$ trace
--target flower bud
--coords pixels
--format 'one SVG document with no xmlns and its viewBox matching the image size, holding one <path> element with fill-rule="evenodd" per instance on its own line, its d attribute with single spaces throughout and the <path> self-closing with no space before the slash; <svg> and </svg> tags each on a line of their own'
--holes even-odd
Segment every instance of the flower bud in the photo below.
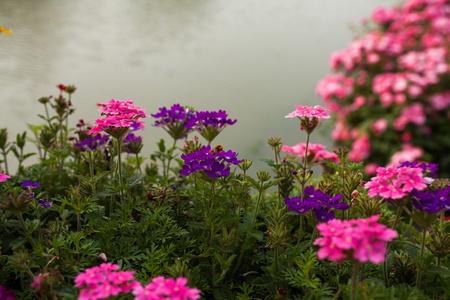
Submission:
<svg viewBox="0 0 450 300">
<path fill-rule="evenodd" d="M 259 171 L 258 173 L 257 171 L 257 176 L 260 181 L 263 182 L 267 181 L 272 177 L 268 174 L 270 173 L 266 171 Z"/>
</svg>

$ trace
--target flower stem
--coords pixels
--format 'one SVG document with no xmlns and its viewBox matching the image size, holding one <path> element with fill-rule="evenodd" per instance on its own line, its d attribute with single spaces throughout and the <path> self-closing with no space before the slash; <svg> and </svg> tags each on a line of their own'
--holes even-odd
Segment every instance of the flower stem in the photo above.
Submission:
<svg viewBox="0 0 450 300">
<path fill-rule="evenodd" d="M 426 238 L 427 231 L 426 228 L 423 228 L 422 231 L 422 238 L 420 254 L 420 262 L 423 263 L 424 251 L 425 246 Z M 416 283 L 416 287 L 419 288 L 420 284 L 421 276 L 421 272 L 420 267 L 417 273 Z"/>
<path fill-rule="evenodd" d="M 170 170 L 170 164 L 173 157 L 172 155 L 174 150 L 175 150 L 176 143 L 176 139 L 174 139 L 172 147 L 168 150 L 168 157 L 167 168 L 164 168 L 164 181 L 167 182 Z"/>
<path fill-rule="evenodd" d="M 356 291 L 357 281 L 359 269 L 359 263 L 355 262 L 354 265 L 352 276 L 352 285 L 351 296 L 351 300 L 356 300 Z"/>
<path fill-rule="evenodd" d="M 251 225 L 247 232 L 246 237 L 244 241 L 243 247 L 241 249 L 237 264 L 233 273 L 235 273 L 241 264 L 243 256 L 245 252 L 246 246 L 248 242 L 250 236 L 249 233 L 253 230 L 254 224 L 255 223 L 262 197 L 263 191 L 263 181 L 261 181 L 260 185 L 258 198 L 257 203 L 252 221 Z"/>
<path fill-rule="evenodd" d="M 383 264 L 383 269 L 385 284 L 386 287 L 389 287 L 389 276 L 388 267 L 387 256 L 386 258 Z M 395 219 L 393 224 L 392 227 L 394 230 L 398 223 L 399 222 L 403 206 L 397 206 L 397 210 Z M 386 257 L 388 254 L 390 245 L 389 241 L 386 246 Z"/>
</svg>

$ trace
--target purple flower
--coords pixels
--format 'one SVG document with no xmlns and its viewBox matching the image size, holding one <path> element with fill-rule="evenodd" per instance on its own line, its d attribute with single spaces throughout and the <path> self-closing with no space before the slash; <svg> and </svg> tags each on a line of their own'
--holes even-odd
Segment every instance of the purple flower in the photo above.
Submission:
<svg viewBox="0 0 450 300">
<path fill-rule="evenodd" d="M 104 145 L 110 140 L 110 136 L 108 135 L 101 135 L 99 134 L 95 136 L 94 137 L 83 140 L 75 144 L 75 146 L 80 148 L 81 152 L 84 152 L 89 149 L 89 150 L 93 151 Z"/>
<path fill-rule="evenodd" d="M 179 104 L 175 104 L 169 109 L 163 107 L 159 109 L 159 113 L 153 114 L 151 116 L 158 119 L 153 126 L 161 127 L 173 137 L 176 140 L 184 138 L 194 129 L 195 123 L 191 120 L 194 114 L 192 108 L 184 107 Z"/>
<path fill-rule="evenodd" d="M 232 125 L 237 122 L 236 118 L 235 120 L 227 119 L 227 113 L 223 109 L 218 111 L 200 111 L 196 112 L 194 118 L 190 119 L 191 126 L 196 128 L 199 133 L 210 143 L 211 143 L 218 134 L 228 125 Z"/>
<path fill-rule="evenodd" d="M 46 200 L 40 199 L 42 200 L 38 200 L 38 201 L 43 208 L 51 208 L 53 206 L 53 202 L 48 200 Z"/>
<path fill-rule="evenodd" d="M 136 136 L 132 133 L 129 133 L 124 140 L 122 148 L 124 152 L 131 154 L 139 154 L 143 146 L 142 141 L 142 137 L 140 136 Z"/>
<path fill-rule="evenodd" d="M 315 189 L 313 185 L 305 187 L 303 202 L 301 197 L 286 198 L 285 203 L 288 207 L 289 210 L 295 211 L 300 214 L 302 214 L 312 210 L 319 221 L 324 222 L 334 218 L 334 211 L 330 211 L 330 209 L 346 210 L 351 207 L 344 202 L 340 202 L 343 196 L 342 194 L 338 194 L 333 197 L 328 196 L 327 194 Z"/>
<path fill-rule="evenodd" d="M 444 209 L 446 210 L 450 210 L 450 186 L 443 189 L 438 189 L 434 192 L 430 190 L 421 191 L 413 190 L 412 192 L 413 200 L 412 202 L 415 208 L 421 210 L 425 211 L 431 214 L 439 212 Z"/>
<path fill-rule="evenodd" d="M 16 298 L 13 290 L 8 290 L 5 286 L 1 285 L 0 286 L 0 300 L 16 300 Z"/>
<path fill-rule="evenodd" d="M 179 173 L 186 176 L 197 171 L 204 172 L 209 178 L 224 177 L 230 175 L 230 164 L 237 165 L 242 162 L 236 158 L 238 154 L 229 150 L 224 152 L 219 144 L 213 149 L 209 146 L 203 146 L 201 149 L 188 154 L 182 154 L 181 157 L 185 163 Z"/>
<path fill-rule="evenodd" d="M 38 187 L 40 184 L 39 182 L 33 183 L 30 181 L 26 181 L 22 183 L 21 186 L 25 187 L 34 188 Z"/>
</svg>

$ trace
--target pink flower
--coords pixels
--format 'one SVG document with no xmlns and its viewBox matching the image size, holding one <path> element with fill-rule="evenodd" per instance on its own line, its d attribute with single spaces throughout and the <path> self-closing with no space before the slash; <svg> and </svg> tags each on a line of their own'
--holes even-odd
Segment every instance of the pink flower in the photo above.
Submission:
<svg viewBox="0 0 450 300">
<path fill-rule="evenodd" d="M 34 277 L 33 281 L 34 282 L 30 284 L 30 287 L 36 288 L 40 293 L 42 290 L 42 285 L 41 287 L 42 282 L 48 279 L 48 273 L 44 273 L 43 275 L 42 273 Z"/>
<path fill-rule="evenodd" d="M 8 178 L 12 178 L 8 175 L 5 175 L 0 173 L 0 182 L 5 182 Z"/>
<path fill-rule="evenodd" d="M 144 287 L 140 284 L 133 288 L 133 294 L 136 300 L 158 300 L 162 299 L 185 300 L 195 300 L 200 298 L 200 290 L 193 288 L 189 288 L 187 285 L 187 278 L 180 277 L 175 280 L 172 278 L 165 279 L 162 275 L 153 279 L 149 284 Z"/>
<path fill-rule="evenodd" d="M 423 177 L 423 172 L 421 168 L 403 167 L 386 167 L 388 168 L 379 167 L 377 170 L 377 175 L 371 178 L 371 180 L 365 184 L 365 188 L 369 190 L 367 194 L 371 197 L 378 195 L 383 198 L 388 199 L 401 199 L 410 193 L 414 189 L 421 190 L 425 189 L 432 179 Z"/>
<path fill-rule="evenodd" d="M 400 165 L 400 163 L 404 161 L 408 161 L 412 162 L 415 161 L 423 156 L 423 152 L 421 148 L 419 147 L 414 146 L 410 144 L 403 144 L 402 146 L 402 150 L 397 152 L 392 155 L 389 164 L 388 162 L 388 166 L 396 166 Z"/>
<path fill-rule="evenodd" d="M 388 125 L 387 119 L 381 118 L 373 122 L 370 127 L 375 136 L 379 136 L 381 134 L 387 129 Z"/>
<path fill-rule="evenodd" d="M 137 122 L 141 125 L 144 123 L 140 118 L 146 118 L 145 111 L 141 107 L 130 105 L 134 102 L 132 100 L 118 101 L 113 99 L 107 103 L 101 103 L 98 105 L 103 107 L 99 110 L 105 117 L 101 119 L 96 119 L 96 126 L 89 131 L 88 134 L 94 133 L 98 134 L 106 128 L 110 128 L 129 127 Z"/>
<path fill-rule="evenodd" d="M 75 279 L 75 287 L 82 288 L 78 299 L 90 300 L 103 299 L 118 295 L 121 293 L 129 293 L 134 288 L 140 284 L 136 281 L 134 281 L 134 271 L 123 271 L 113 272 L 121 267 L 117 265 L 108 263 L 104 263 L 99 266 L 87 269 L 86 269 L 84 273 L 80 273 Z"/>
<path fill-rule="evenodd" d="M 330 115 L 326 112 L 329 111 L 321 106 L 317 105 L 313 107 L 305 106 L 301 106 L 295 105 L 296 109 L 296 110 L 284 117 L 286 118 L 290 118 L 299 117 L 299 118 L 306 117 L 315 117 L 320 119 L 322 118 L 326 118 L 324 119 L 330 118 Z"/>
<path fill-rule="evenodd" d="M 320 223 L 317 227 L 322 237 L 315 240 L 314 245 L 318 245 L 321 247 L 318 252 L 319 259 L 323 259 L 328 258 L 333 261 L 337 261 L 341 262 L 345 260 L 356 262 L 365 263 L 369 261 L 373 263 L 378 264 L 385 260 L 386 248 L 386 244 L 397 237 L 397 232 L 388 228 L 384 225 L 377 223 L 380 215 L 376 215 L 366 219 L 348 220 L 343 221 L 338 219 L 331 220 L 326 223 Z"/>
</svg>

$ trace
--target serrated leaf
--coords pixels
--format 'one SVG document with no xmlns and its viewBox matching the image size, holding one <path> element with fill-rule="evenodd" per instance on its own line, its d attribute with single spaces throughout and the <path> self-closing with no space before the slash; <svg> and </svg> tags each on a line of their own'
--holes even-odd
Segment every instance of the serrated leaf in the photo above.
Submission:
<svg viewBox="0 0 450 300">
<path fill-rule="evenodd" d="M 264 157 L 261 157 L 258 159 L 264 162 L 268 165 L 272 167 L 275 167 L 275 163 L 273 159 L 268 158 Z"/>
</svg>

